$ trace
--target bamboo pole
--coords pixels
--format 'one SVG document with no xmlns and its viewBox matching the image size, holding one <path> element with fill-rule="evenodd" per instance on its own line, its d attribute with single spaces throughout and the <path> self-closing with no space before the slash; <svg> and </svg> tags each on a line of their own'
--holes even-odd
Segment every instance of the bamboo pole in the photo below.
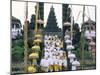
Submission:
<svg viewBox="0 0 100 75">
<path fill-rule="evenodd" d="M 71 41 L 73 38 L 73 20 L 72 9 L 72 4 L 71 6 Z"/>
<path fill-rule="evenodd" d="M 35 27 L 35 35 L 37 33 L 38 27 L 37 21 L 38 19 L 38 13 L 39 7 L 39 3 L 37 3 L 36 6 L 36 16 Z"/>
<path fill-rule="evenodd" d="M 85 6 L 83 6 L 83 27 L 81 33 L 81 47 L 82 51 L 81 49 L 82 53 L 82 62 L 81 60 L 82 66 L 82 71 L 84 68 L 84 19 L 85 13 L 84 15 L 85 11 Z"/>
<path fill-rule="evenodd" d="M 27 29 L 28 25 L 27 23 L 28 13 L 28 2 L 26 2 L 26 8 L 24 9 L 26 9 L 25 13 L 26 11 L 25 16 L 24 29 L 24 50 L 25 48 L 24 53 L 24 61 L 25 71 L 27 74 L 28 62 L 28 46 L 27 41 L 28 43 L 27 37 L 28 27 Z"/>
</svg>

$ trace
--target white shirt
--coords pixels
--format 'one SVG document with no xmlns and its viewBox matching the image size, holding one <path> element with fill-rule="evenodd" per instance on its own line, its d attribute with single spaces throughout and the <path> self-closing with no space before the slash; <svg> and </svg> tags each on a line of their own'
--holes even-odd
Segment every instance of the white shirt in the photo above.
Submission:
<svg viewBox="0 0 100 75">
<path fill-rule="evenodd" d="M 54 59 L 54 64 L 59 65 L 58 60 L 59 59 Z"/>
<path fill-rule="evenodd" d="M 55 57 L 53 54 L 52 59 L 56 59 L 56 55 Z"/>
<path fill-rule="evenodd" d="M 62 60 L 58 60 L 59 66 L 62 66 L 63 61 Z"/>
<path fill-rule="evenodd" d="M 54 53 L 50 52 L 49 53 L 50 58 L 54 55 L 52 54 Z"/>
<path fill-rule="evenodd" d="M 48 67 L 49 67 L 49 61 L 45 59 L 45 63 L 44 61 L 45 65 L 43 66 Z"/>
<path fill-rule="evenodd" d="M 43 66 L 45 66 L 45 59 L 41 59 L 40 65 Z"/>
<path fill-rule="evenodd" d="M 51 58 L 49 58 L 48 61 L 49 61 L 49 65 L 53 65 L 54 64 L 54 60 Z"/>
<path fill-rule="evenodd" d="M 44 54 L 45 57 L 48 57 L 49 55 L 48 51 L 47 53 L 46 51 Z"/>
<path fill-rule="evenodd" d="M 67 66 L 67 60 L 65 59 L 64 58 L 62 64 L 63 62 L 63 66 Z"/>
<path fill-rule="evenodd" d="M 60 56 L 63 56 L 63 51 L 61 49 L 59 52 Z"/>
</svg>

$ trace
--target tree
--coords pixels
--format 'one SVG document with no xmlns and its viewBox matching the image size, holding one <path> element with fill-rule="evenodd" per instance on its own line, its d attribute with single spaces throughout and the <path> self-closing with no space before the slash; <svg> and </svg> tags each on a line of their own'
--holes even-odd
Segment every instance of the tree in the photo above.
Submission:
<svg viewBox="0 0 100 75">
<path fill-rule="evenodd" d="M 32 14 L 31 17 L 31 21 L 29 25 L 29 29 L 30 29 L 34 30 L 35 28 L 35 19 L 36 15 L 34 14 Z"/>
<path fill-rule="evenodd" d="M 76 23 L 73 25 L 74 36 L 73 34 L 73 38 L 72 42 L 73 40 L 73 45 L 77 45 L 79 43 L 80 39 L 81 32 L 80 31 L 79 25 Z"/>
<path fill-rule="evenodd" d="M 23 61 L 24 55 L 24 47 L 23 40 L 21 39 L 13 41 L 12 42 L 12 46 L 11 50 L 12 58 L 12 62 L 14 62 Z"/>
<path fill-rule="evenodd" d="M 68 6 L 70 5 L 67 4 L 63 4 L 62 7 L 62 11 L 63 23 L 69 21 L 67 22 L 71 22 L 71 15 L 70 17 L 71 10 Z"/>
<path fill-rule="evenodd" d="M 19 46 L 16 46 L 12 48 L 12 61 L 14 62 L 23 61 L 24 53 L 24 48 Z"/>
</svg>

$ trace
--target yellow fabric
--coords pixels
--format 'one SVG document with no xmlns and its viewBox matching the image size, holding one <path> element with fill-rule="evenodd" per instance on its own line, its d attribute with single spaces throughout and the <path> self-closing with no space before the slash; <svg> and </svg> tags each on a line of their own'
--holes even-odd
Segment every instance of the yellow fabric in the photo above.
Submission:
<svg viewBox="0 0 100 75">
<path fill-rule="evenodd" d="M 53 71 L 53 65 L 50 65 L 49 68 L 50 71 Z"/>
<path fill-rule="evenodd" d="M 59 70 L 62 71 L 62 66 L 59 66 Z"/>
<path fill-rule="evenodd" d="M 54 71 L 58 71 L 59 69 L 58 65 L 54 65 Z"/>
</svg>

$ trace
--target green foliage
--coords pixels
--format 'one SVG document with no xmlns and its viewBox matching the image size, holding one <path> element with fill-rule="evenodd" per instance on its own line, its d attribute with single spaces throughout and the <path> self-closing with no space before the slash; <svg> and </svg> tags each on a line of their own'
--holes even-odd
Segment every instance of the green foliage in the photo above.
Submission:
<svg viewBox="0 0 100 75">
<path fill-rule="evenodd" d="M 19 46 L 14 46 L 16 47 L 12 48 L 12 61 L 22 61 L 23 59 L 24 52 L 24 48 Z"/>
<path fill-rule="evenodd" d="M 84 40 L 82 43 L 81 39 L 79 43 L 75 45 L 75 50 L 76 56 L 80 59 L 81 59 L 82 51 L 82 45 L 84 48 L 84 58 L 86 59 L 91 58 L 91 54 L 88 49 L 88 43 L 85 38 L 83 38 Z"/>
<path fill-rule="evenodd" d="M 14 62 L 18 61 L 22 61 L 24 56 L 24 47 L 23 40 L 21 39 L 17 40 L 16 40 L 12 42 L 11 55 L 12 53 L 12 61 Z"/>
<path fill-rule="evenodd" d="M 77 58 L 80 59 L 81 59 L 81 54 L 80 43 L 76 45 L 74 51 L 76 55 Z"/>
<path fill-rule="evenodd" d="M 18 39 L 20 40 L 16 40 L 12 41 L 12 47 L 19 46 L 21 47 L 24 46 L 23 39 Z"/>
</svg>

